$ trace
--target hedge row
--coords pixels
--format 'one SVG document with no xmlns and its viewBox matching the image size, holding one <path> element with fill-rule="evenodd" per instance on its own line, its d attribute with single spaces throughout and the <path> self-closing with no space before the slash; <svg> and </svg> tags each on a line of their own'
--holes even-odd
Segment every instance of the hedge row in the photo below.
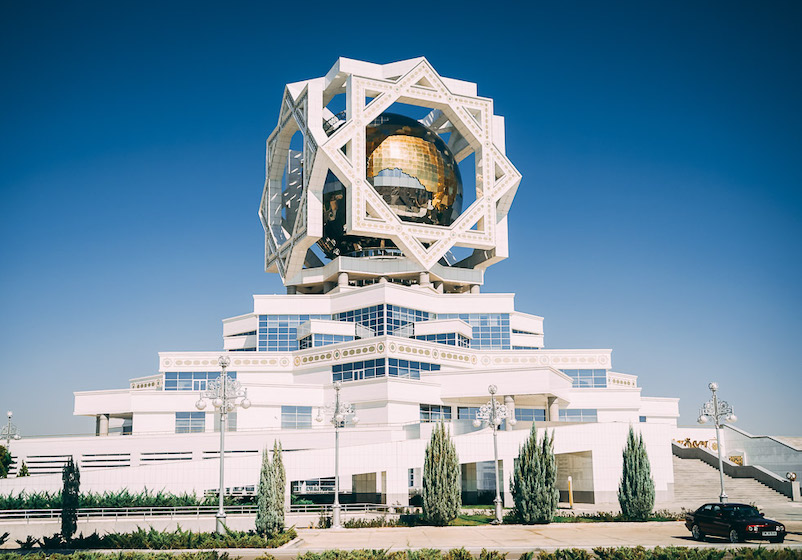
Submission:
<svg viewBox="0 0 802 560">
<path fill-rule="evenodd" d="M 29 538 L 25 541 L 16 541 L 23 550 L 29 550 L 36 546 L 46 550 L 65 549 L 150 549 L 158 550 L 179 549 L 244 548 L 276 548 L 294 539 L 297 535 L 293 528 L 282 533 L 266 537 L 259 535 L 252 531 L 236 531 L 227 529 L 225 534 L 187 531 L 179 528 L 175 531 L 159 531 L 152 528 L 146 530 L 141 527 L 130 533 L 111 533 L 100 536 L 96 532 L 85 537 L 81 535 L 67 542 L 58 534 L 40 539 Z"/>
<path fill-rule="evenodd" d="M 737 548 L 727 549 L 713 548 L 659 547 L 648 549 L 640 547 L 595 548 L 592 553 L 583 549 L 562 549 L 551 552 L 525 552 L 520 560 L 802 560 L 802 549 L 780 548 Z M 333 550 L 318 553 L 308 552 L 298 555 L 297 560 L 475 560 L 465 548 L 447 550 L 427 549 L 391 552 L 384 550 L 355 550 L 351 551 Z M 227 552 L 207 551 L 174 554 L 163 552 L 124 552 L 109 554 L 88 551 L 68 554 L 57 554 L 31 553 L 24 556 L 24 560 L 232 560 Z M 506 560 L 507 553 L 483 549 L 477 560 Z M 22 560 L 19 553 L 0 553 L 0 560 Z M 272 555 L 264 553 L 255 560 L 276 560 Z"/>
</svg>

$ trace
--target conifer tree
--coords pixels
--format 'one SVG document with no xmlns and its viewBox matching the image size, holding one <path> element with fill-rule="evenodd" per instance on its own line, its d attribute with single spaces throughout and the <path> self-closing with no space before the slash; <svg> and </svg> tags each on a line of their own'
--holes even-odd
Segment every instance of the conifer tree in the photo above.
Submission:
<svg viewBox="0 0 802 560">
<path fill-rule="evenodd" d="M 511 489 L 515 505 L 515 514 L 518 520 L 525 524 L 544 523 L 550 522 L 558 505 L 559 493 L 556 487 L 556 462 L 553 451 L 553 440 L 546 431 L 542 439 L 538 442 L 536 426 L 534 422 L 529 437 L 519 449 L 519 456 L 514 469 Z"/>
<path fill-rule="evenodd" d="M 273 454 L 271 466 L 273 470 L 273 479 L 274 489 L 272 506 L 275 523 L 276 532 L 283 531 L 285 519 L 284 515 L 285 511 L 286 472 L 283 464 L 282 453 L 282 447 L 280 441 L 274 440 Z"/>
<path fill-rule="evenodd" d="M 654 482 L 650 473 L 650 465 L 647 453 L 644 446 L 642 434 L 636 437 L 633 428 L 630 426 L 627 442 L 623 452 L 623 469 L 618 494 L 619 502 L 623 516 L 630 519 L 639 520 L 646 519 L 652 511 L 654 505 L 655 495 Z"/>
<path fill-rule="evenodd" d="M 5 446 L 0 445 L 0 478 L 6 478 L 8 475 L 8 470 L 12 462 L 12 457 L 10 453 Z"/>
<path fill-rule="evenodd" d="M 255 528 L 257 533 L 264 536 L 269 533 L 269 527 L 268 520 L 273 483 L 272 471 L 270 463 L 270 455 L 267 449 L 263 449 L 259 483 L 257 493 L 257 508 L 255 524 Z"/>
<path fill-rule="evenodd" d="M 428 523 L 440 526 L 445 525 L 458 516 L 461 505 L 461 490 L 460 467 L 456 449 L 450 434 L 444 423 L 440 422 L 433 430 L 430 441 L 426 448 L 423 472 L 423 516 Z"/>
<path fill-rule="evenodd" d="M 17 477 L 25 477 L 30 476 L 29 471 L 27 464 L 23 461 L 19 471 L 18 472 Z"/>
<path fill-rule="evenodd" d="M 256 532 L 265 536 L 280 533 L 284 528 L 284 494 L 286 482 L 286 476 L 281 454 L 281 445 L 275 440 L 271 458 L 271 454 L 267 449 L 263 449 L 262 462 L 257 498 Z"/>
<path fill-rule="evenodd" d="M 62 505 L 61 510 L 61 533 L 64 539 L 70 541 L 77 528 L 77 514 L 79 503 L 80 472 L 78 467 L 70 457 L 62 472 L 63 486 L 61 496 Z"/>
</svg>

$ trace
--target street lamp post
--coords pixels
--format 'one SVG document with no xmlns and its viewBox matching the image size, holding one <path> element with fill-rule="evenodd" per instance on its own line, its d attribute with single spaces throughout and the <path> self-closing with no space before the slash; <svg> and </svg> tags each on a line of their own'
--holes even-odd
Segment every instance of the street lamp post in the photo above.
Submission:
<svg viewBox="0 0 802 560">
<path fill-rule="evenodd" d="M 11 422 L 11 419 L 13 415 L 13 411 L 7 411 L 7 423 L 0 431 L 0 439 L 5 439 L 7 452 L 10 452 L 10 442 L 13 438 L 13 440 L 18 440 L 21 438 L 20 434 L 16 425 Z"/>
<path fill-rule="evenodd" d="M 226 429 L 227 415 L 235 410 L 238 405 L 247 410 L 251 404 L 247 397 L 247 388 L 243 389 L 239 381 L 230 377 L 227 373 L 227 368 L 230 364 L 230 358 L 226 356 L 220 356 L 218 362 L 221 367 L 220 377 L 212 380 L 207 383 L 206 389 L 201 391 L 196 406 L 198 410 L 203 410 L 206 405 L 206 400 L 210 400 L 220 415 L 220 430 L 219 507 L 216 517 L 216 531 L 219 535 L 225 533 L 224 487 L 225 433 Z M 241 401 L 237 402 L 241 397 Z"/>
<path fill-rule="evenodd" d="M 334 500 L 332 508 L 332 529 L 338 529 L 342 528 L 340 518 L 341 508 L 339 500 L 339 431 L 349 420 L 355 425 L 359 422 L 359 418 L 355 415 L 355 411 L 353 405 L 346 401 L 341 400 L 340 394 L 342 383 L 338 381 L 334 383 L 335 395 L 335 399 L 334 403 L 327 403 L 324 408 L 327 412 L 327 416 L 331 415 L 331 422 L 335 430 L 335 479 Z M 320 409 L 315 421 L 322 422 L 324 417 Z"/>
<path fill-rule="evenodd" d="M 502 501 L 500 495 L 499 464 L 498 454 L 497 435 L 498 430 L 503 420 L 508 417 L 511 425 L 515 425 L 514 411 L 509 408 L 505 405 L 497 402 L 494 396 L 497 392 L 497 387 L 491 384 L 488 388 L 491 397 L 489 402 L 481 406 L 473 423 L 474 427 L 479 427 L 484 423 L 489 425 L 493 431 L 494 459 L 496 496 L 494 500 L 495 508 L 495 518 L 492 524 L 501 524 L 503 521 L 502 510 Z"/>
<path fill-rule="evenodd" d="M 733 423 L 738 419 L 733 412 L 733 407 L 723 400 L 719 400 L 717 396 L 718 384 L 712 381 L 708 386 L 712 393 L 712 399 L 703 404 L 700 410 L 698 421 L 701 425 L 711 420 L 714 422 L 716 434 L 720 480 L 721 491 L 720 498 L 720 502 L 726 502 L 728 498 L 725 491 L 724 482 L 722 452 L 720 434 L 720 428 L 723 422 L 728 422 Z"/>
</svg>

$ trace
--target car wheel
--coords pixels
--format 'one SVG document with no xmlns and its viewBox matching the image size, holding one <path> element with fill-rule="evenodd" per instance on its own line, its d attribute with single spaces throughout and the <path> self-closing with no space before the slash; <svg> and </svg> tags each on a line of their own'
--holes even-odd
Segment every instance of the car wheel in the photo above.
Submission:
<svg viewBox="0 0 802 560">
<path fill-rule="evenodd" d="M 699 541 L 703 541 L 705 537 L 705 536 L 700 529 L 698 525 L 694 524 L 691 529 L 692 536 L 694 540 Z"/>
<path fill-rule="evenodd" d="M 741 541 L 741 539 L 737 531 L 733 529 L 729 533 L 729 541 L 732 543 L 737 543 Z"/>
</svg>

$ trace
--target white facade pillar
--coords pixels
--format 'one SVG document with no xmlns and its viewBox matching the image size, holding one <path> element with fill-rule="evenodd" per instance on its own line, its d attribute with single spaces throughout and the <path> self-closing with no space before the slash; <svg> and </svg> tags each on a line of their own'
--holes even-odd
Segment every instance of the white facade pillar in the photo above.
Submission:
<svg viewBox="0 0 802 560">
<path fill-rule="evenodd" d="M 548 403 L 547 420 L 551 422 L 555 422 L 559 421 L 559 405 L 556 397 L 548 397 Z"/>
<path fill-rule="evenodd" d="M 514 396 L 510 395 L 504 396 L 504 403 L 510 413 L 508 418 L 505 423 L 505 431 L 512 431 L 513 427 L 510 421 L 514 417 L 515 411 L 515 407 Z"/>
<path fill-rule="evenodd" d="M 347 272 L 340 272 L 338 276 L 338 286 L 341 287 L 348 287 L 349 283 L 349 277 Z"/>
<path fill-rule="evenodd" d="M 101 436 L 109 436 L 109 414 L 101 414 L 97 416 L 96 435 Z"/>
</svg>

